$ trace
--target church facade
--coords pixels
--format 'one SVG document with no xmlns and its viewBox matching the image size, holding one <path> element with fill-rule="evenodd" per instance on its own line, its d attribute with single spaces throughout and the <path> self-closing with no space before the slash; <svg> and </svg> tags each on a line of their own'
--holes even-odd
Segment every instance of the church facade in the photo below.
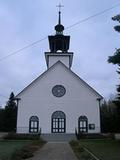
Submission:
<svg viewBox="0 0 120 160">
<path fill-rule="evenodd" d="M 72 63 L 73 57 L 73 53 L 68 51 L 69 49 L 70 37 L 63 34 L 64 27 L 61 23 L 61 12 L 59 12 L 59 18 L 58 23 L 55 27 L 56 33 L 54 36 L 48 36 L 49 41 L 50 51 L 45 53 L 45 58 L 47 66 L 47 70 L 36 79 L 18 94 L 16 97 L 20 99 L 18 106 L 17 127 L 17 133 L 38 133 L 41 129 L 41 133 L 45 134 L 62 133 L 66 133 L 71 134 L 75 133 L 75 128 L 78 132 L 89 133 L 100 133 L 100 101 L 103 97 L 98 93 L 77 75 L 71 70 Z"/>
</svg>

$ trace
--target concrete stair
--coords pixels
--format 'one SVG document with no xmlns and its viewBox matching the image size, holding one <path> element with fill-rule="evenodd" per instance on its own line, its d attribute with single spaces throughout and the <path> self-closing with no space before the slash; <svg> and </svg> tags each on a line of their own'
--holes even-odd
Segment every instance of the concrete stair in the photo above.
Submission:
<svg viewBox="0 0 120 160">
<path fill-rule="evenodd" d="M 74 139 L 75 141 L 76 139 L 76 138 L 75 134 L 71 134 L 61 133 L 53 133 L 49 134 L 41 134 L 41 138 L 45 140 L 45 141 L 52 142 L 67 142 Z"/>
</svg>

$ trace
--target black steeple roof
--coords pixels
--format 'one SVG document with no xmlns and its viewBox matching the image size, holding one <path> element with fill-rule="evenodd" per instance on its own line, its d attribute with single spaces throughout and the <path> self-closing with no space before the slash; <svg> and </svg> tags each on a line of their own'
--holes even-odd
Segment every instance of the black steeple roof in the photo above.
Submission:
<svg viewBox="0 0 120 160">
<path fill-rule="evenodd" d="M 67 52 L 69 48 L 70 36 L 67 36 L 63 35 L 64 27 L 61 23 L 61 11 L 59 11 L 58 22 L 59 23 L 55 26 L 56 34 L 53 36 L 48 36 L 49 40 L 50 51 L 53 53 L 55 53 L 59 50 L 63 52 Z"/>
<path fill-rule="evenodd" d="M 61 23 L 61 11 L 59 11 L 59 15 L 58 24 L 55 26 L 56 34 L 63 34 L 64 27 Z"/>
</svg>

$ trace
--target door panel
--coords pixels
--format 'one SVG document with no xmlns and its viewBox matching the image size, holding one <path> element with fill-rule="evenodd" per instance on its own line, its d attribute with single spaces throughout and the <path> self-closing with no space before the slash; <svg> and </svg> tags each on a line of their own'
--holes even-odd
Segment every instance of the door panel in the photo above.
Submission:
<svg viewBox="0 0 120 160">
<path fill-rule="evenodd" d="M 65 119 L 63 118 L 53 118 L 52 121 L 52 133 L 65 133 Z"/>
</svg>

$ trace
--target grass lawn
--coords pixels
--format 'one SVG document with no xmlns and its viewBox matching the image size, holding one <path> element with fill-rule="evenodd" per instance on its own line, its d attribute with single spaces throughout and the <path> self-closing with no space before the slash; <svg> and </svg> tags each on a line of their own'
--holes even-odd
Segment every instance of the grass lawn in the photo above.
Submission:
<svg viewBox="0 0 120 160">
<path fill-rule="evenodd" d="M 82 145 L 79 144 L 79 141 L 73 140 L 72 139 L 69 143 L 73 150 L 75 154 L 79 160 L 95 160 L 90 154 L 83 149 Z"/>
<path fill-rule="evenodd" d="M 20 150 L 22 147 L 26 146 L 27 148 L 27 144 L 28 145 L 33 142 L 31 141 L 27 140 L 29 141 L 21 140 L 1 140 L 0 143 L 0 160 L 10 160 L 12 155 L 16 150 Z"/>
<path fill-rule="evenodd" d="M 80 146 L 81 144 L 84 148 L 85 147 L 95 155 L 99 158 L 101 159 L 99 160 L 120 160 L 120 141 L 112 140 L 80 140 Z"/>
</svg>

